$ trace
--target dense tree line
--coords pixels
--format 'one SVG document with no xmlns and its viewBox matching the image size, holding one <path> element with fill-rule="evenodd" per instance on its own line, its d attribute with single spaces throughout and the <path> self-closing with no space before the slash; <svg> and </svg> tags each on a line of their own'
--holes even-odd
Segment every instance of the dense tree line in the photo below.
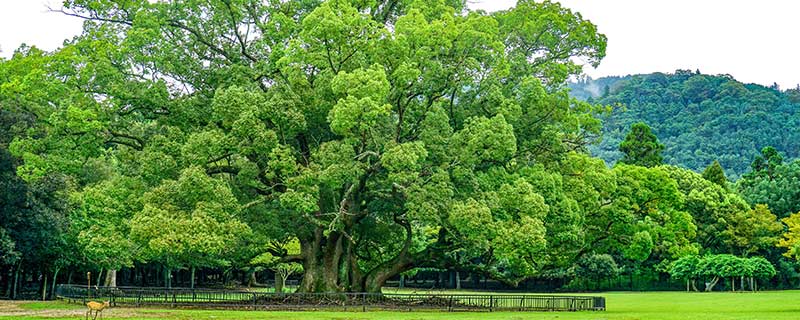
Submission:
<svg viewBox="0 0 800 320">
<path fill-rule="evenodd" d="M 98 284 L 115 285 L 121 269 L 127 283 L 171 286 L 176 278 L 201 281 L 233 273 L 250 276 L 270 268 L 281 286 L 292 273 L 301 275 L 299 291 L 379 291 L 387 280 L 423 270 L 457 270 L 514 285 L 531 278 L 593 283 L 622 274 L 645 273 L 666 277 L 680 258 L 711 255 L 764 256 L 786 276 L 797 241 L 796 218 L 787 217 L 788 234 L 771 209 L 781 205 L 780 218 L 798 210 L 783 199 L 759 198 L 759 190 L 789 188 L 790 176 L 778 152 L 767 151 L 753 162 L 753 171 L 734 185 L 716 163 L 703 174 L 662 163 L 670 149 L 646 124 L 634 125 L 618 148 L 626 159 L 612 167 L 586 151 L 601 135 L 601 121 L 594 116 L 610 108 L 571 97 L 565 80 L 582 72 L 581 60 L 596 65 L 605 55 L 606 38 L 578 14 L 551 2 L 521 1 L 515 8 L 490 14 L 466 11 L 461 1 L 181 1 L 175 2 L 66 0 L 63 13 L 85 19 L 84 32 L 53 53 L 23 46 L 9 60 L 0 60 L 2 120 L 0 258 L 4 288 L 13 296 L 21 283 L 73 282 L 73 275 L 99 271 Z"/>
<path fill-rule="evenodd" d="M 612 112 L 602 115 L 604 140 L 592 149 L 593 154 L 612 164 L 621 159 L 622 155 L 617 148 L 630 126 L 638 122 L 643 122 L 650 126 L 665 146 L 663 155 L 665 163 L 684 167 L 699 171 L 714 161 L 719 161 L 729 178 L 738 179 L 750 169 L 748 165 L 763 147 L 771 146 L 783 151 L 788 158 L 795 159 L 798 155 L 800 137 L 790 129 L 800 125 L 800 95 L 797 89 L 782 90 L 776 85 L 768 87 L 755 84 L 742 83 L 727 75 L 705 75 L 698 71 L 678 70 L 674 73 L 660 73 L 604 78 L 595 80 L 587 79 L 570 84 L 575 96 L 597 103 L 616 106 Z"/>
</svg>

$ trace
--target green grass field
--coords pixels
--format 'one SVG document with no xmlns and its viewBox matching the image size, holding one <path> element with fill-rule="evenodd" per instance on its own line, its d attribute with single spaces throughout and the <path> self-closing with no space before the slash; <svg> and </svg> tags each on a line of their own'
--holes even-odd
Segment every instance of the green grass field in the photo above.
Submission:
<svg viewBox="0 0 800 320">
<path fill-rule="evenodd" d="M 329 320 L 426 320 L 449 319 L 463 320 L 496 319 L 687 319 L 800 319 L 800 291 L 773 291 L 756 293 L 700 293 L 666 292 L 645 293 L 615 292 L 598 294 L 607 297 L 608 310 L 604 312 L 539 312 L 517 313 L 506 312 L 482 313 L 406 312 L 303 312 L 225 311 L 133 309 L 118 308 L 107 310 L 104 319 L 162 319 L 175 320 L 182 319 L 277 319 L 296 320 L 316 319 Z M 80 319 L 84 310 L 79 306 L 70 305 L 60 302 L 31 302 L 25 303 L 0 301 L 0 319 Z"/>
</svg>

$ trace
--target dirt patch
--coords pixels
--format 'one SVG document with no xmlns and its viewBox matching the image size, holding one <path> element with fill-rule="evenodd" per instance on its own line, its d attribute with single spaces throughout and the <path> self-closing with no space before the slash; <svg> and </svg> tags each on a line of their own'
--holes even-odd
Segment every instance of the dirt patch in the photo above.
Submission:
<svg viewBox="0 0 800 320">
<path fill-rule="evenodd" d="M 28 303 L 32 303 L 32 301 L 14 301 L 0 300 L 0 316 L 28 316 L 51 317 L 84 317 L 87 310 L 77 305 L 75 309 L 51 309 L 31 310 L 22 308 L 21 305 Z M 103 311 L 104 318 L 129 318 L 133 317 L 142 318 L 160 318 L 165 315 L 162 313 L 144 313 L 138 312 L 134 309 L 126 308 L 111 308 Z"/>
</svg>

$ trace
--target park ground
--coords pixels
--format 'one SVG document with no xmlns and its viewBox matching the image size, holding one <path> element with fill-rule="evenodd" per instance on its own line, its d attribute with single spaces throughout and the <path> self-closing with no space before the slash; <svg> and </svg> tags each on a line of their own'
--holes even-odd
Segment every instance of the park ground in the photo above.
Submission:
<svg viewBox="0 0 800 320">
<path fill-rule="evenodd" d="M 217 320 L 236 319 L 302 320 L 311 319 L 334 320 L 425 320 L 452 319 L 456 320 L 531 319 L 624 319 L 628 320 L 637 319 L 794 319 L 800 318 L 800 291 L 770 291 L 755 293 L 696 293 L 674 292 L 613 292 L 596 294 L 607 297 L 608 310 L 603 312 L 530 312 L 520 313 L 508 312 L 478 313 L 412 312 L 282 312 L 248 311 L 144 309 L 116 308 L 105 311 L 104 319 L 165 319 L 170 320 L 199 319 L 213 319 Z M 47 319 L 51 320 L 64 319 L 81 319 L 84 313 L 82 307 L 57 301 L 45 302 L 0 301 L 0 319 Z"/>
</svg>

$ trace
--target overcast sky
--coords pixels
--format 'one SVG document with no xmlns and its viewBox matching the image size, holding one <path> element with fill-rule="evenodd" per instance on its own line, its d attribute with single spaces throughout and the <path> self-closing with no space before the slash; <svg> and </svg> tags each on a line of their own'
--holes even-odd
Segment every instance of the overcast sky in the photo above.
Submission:
<svg viewBox="0 0 800 320">
<path fill-rule="evenodd" d="M 769 85 L 776 81 L 782 88 L 793 87 L 800 83 L 800 1 L 794 0 L 594 0 L 560 0 L 563 5 L 576 11 L 597 25 L 600 31 L 609 37 L 607 55 L 597 70 L 587 69 L 587 74 L 594 77 L 656 72 L 671 72 L 677 69 L 698 69 L 702 72 L 714 74 L 727 73 L 744 82 L 752 82 Z M 23 42 L 49 50 L 57 48 L 66 39 L 78 34 L 81 28 L 81 20 L 46 11 L 46 5 L 59 6 L 59 0 L 0 0 L 0 55 L 7 57 Z M 469 0 L 471 8 L 489 10 L 505 9 L 515 4 L 516 0 Z"/>
</svg>

